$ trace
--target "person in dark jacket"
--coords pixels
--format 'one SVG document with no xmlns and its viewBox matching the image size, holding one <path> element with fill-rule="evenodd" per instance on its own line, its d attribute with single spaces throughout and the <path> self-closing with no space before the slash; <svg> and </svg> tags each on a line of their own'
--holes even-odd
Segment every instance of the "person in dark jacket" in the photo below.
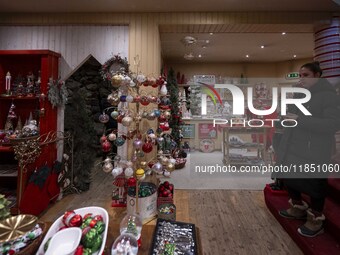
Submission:
<svg viewBox="0 0 340 255">
<path fill-rule="evenodd" d="M 311 99 L 303 106 L 313 115 L 305 115 L 297 108 L 290 108 L 288 114 L 283 118 L 296 120 L 298 126 L 285 128 L 278 150 L 278 158 L 277 163 L 286 166 L 291 167 L 291 172 L 282 176 L 290 198 L 289 200 L 290 208 L 279 212 L 281 216 L 292 219 L 307 219 L 306 223 L 297 229 L 302 236 L 313 237 L 323 232 L 323 224 L 325 217 L 322 212 L 324 207 L 327 185 L 327 175 L 317 175 L 319 169 L 323 166 L 327 166 L 331 162 L 332 150 L 335 132 L 340 129 L 340 111 L 339 107 L 340 103 L 333 86 L 325 79 L 321 79 L 322 71 L 318 62 L 304 64 L 300 69 L 300 85 L 311 92 Z M 308 204 L 302 200 L 301 193 L 307 194 L 310 198 L 310 208 L 308 208 Z"/>
</svg>

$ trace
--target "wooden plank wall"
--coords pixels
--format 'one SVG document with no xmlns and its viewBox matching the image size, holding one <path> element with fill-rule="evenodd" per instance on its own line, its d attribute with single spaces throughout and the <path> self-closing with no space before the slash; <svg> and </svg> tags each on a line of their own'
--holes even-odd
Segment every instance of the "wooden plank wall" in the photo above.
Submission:
<svg viewBox="0 0 340 255">
<path fill-rule="evenodd" d="M 41 49 L 47 49 L 61 53 L 62 57 L 60 64 L 59 73 L 60 77 L 64 78 L 86 58 L 90 53 L 102 64 L 114 54 L 119 54 L 123 57 L 128 57 L 129 41 L 129 30 L 128 26 L 80 26 L 69 25 L 65 26 L 0 26 L 0 50 Z"/>
</svg>

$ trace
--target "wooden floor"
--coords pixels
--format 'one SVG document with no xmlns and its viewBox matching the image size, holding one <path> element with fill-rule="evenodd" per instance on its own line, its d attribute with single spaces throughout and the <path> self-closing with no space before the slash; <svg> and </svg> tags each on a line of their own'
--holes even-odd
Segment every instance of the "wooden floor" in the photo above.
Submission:
<svg viewBox="0 0 340 255">
<path fill-rule="evenodd" d="M 265 205 L 262 191 L 239 191 L 217 190 L 176 190 L 175 195 L 175 203 L 178 211 L 177 216 L 178 221 L 190 222 L 195 224 L 199 227 L 203 252 L 204 255 L 213 254 L 213 255 L 238 254 L 257 254 L 261 255 L 266 254 L 285 254 L 298 255 L 303 254 L 297 246 L 287 234 L 267 209 Z M 105 174 L 102 170 L 98 169 L 93 171 L 93 180 L 90 190 L 81 194 L 73 194 L 66 196 L 61 200 L 54 204 L 41 216 L 41 220 L 46 221 L 53 221 L 61 215 L 67 210 L 87 206 L 100 206 L 106 209 L 110 216 L 110 221 L 115 221 L 119 223 L 124 215 L 126 209 L 120 208 L 111 208 L 111 201 L 112 178 L 110 174 Z M 154 220 L 147 224 L 155 224 Z"/>
</svg>

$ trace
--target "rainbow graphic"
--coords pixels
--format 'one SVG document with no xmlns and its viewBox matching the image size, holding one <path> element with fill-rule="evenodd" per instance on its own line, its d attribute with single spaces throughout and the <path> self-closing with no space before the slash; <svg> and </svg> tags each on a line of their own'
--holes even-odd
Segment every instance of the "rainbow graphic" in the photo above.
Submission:
<svg viewBox="0 0 340 255">
<path fill-rule="evenodd" d="M 223 105 L 220 95 L 213 86 L 202 82 L 197 82 L 202 85 L 202 93 L 209 95 L 213 102 L 215 106 L 217 102 L 216 101 L 215 94 L 220 104 L 220 105 L 224 106 Z"/>
</svg>

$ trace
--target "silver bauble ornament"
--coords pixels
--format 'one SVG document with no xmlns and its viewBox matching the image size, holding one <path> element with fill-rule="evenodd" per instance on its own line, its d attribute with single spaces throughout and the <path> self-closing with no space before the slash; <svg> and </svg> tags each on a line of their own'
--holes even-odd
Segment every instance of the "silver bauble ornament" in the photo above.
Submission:
<svg viewBox="0 0 340 255">
<path fill-rule="evenodd" d="M 131 167 L 127 167 L 124 171 L 125 176 L 128 177 L 128 178 L 133 176 L 134 172 L 134 171 Z"/>
<path fill-rule="evenodd" d="M 116 139 L 116 135 L 114 133 L 110 133 L 108 136 L 108 140 L 113 141 Z"/>
<path fill-rule="evenodd" d="M 125 116 L 122 120 L 122 125 L 126 127 L 128 127 L 132 124 L 133 120 L 133 118 L 129 116 Z"/>
<path fill-rule="evenodd" d="M 105 173 L 108 173 L 112 171 L 113 169 L 113 164 L 110 162 L 106 162 L 103 166 L 102 168 Z"/>
</svg>

